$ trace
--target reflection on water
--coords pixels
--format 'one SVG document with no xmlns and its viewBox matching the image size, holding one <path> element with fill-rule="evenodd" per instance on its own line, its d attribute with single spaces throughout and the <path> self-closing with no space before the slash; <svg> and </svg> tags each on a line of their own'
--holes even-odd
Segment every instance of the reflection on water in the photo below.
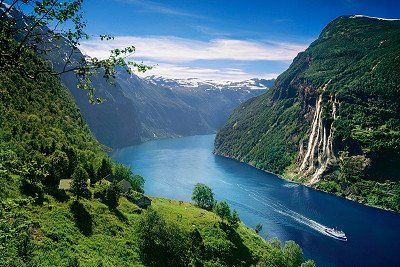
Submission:
<svg viewBox="0 0 400 267">
<path fill-rule="evenodd" d="M 144 176 L 146 180 L 145 188 L 146 194 L 190 201 L 192 189 L 199 181 L 212 187 L 218 200 L 225 199 L 232 207 L 237 209 L 243 222 L 253 228 L 258 222 L 263 224 L 262 235 L 267 238 L 276 237 L 282 241 L 294 240 L 301 245 L 307 258 L 312 258 L 321 266 L 400 266 L 400 258 L 397 254 L 400 249 L 400 230 L 400 215 L 371 208 L 299 185 L 285 181 L 272 174 L 266 173 L 244 164 L 212 154 L 214 134 L 176 139 L 168 139 L 150 142 L 114 151 L 111 156 L 118 161 L 132 166 L 136 172 Z M 324 230 L 328 227 L 333 227 L 343 230 L 348 238 L 348 242 L 339 241 L 327 235 Z"/>
</svg>

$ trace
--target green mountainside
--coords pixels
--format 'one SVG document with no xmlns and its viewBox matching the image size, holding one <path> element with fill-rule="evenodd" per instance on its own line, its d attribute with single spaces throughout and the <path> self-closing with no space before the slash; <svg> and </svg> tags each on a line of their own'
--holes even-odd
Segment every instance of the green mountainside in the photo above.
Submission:
<svg viewBox="0 0 400 267">
<path fill-rule="evenodd" d="M 255 167 L 282 175 L 286 178 L 329 192 L 371 205 L 400 211 L 400 22 L 359 16 L 343 16 L 332 21 L 306 51 L 299 53 L 287 71 L 279 76 L 273 88 L 266 93 L 243 104 L 232 113 L 227 123 L 216 136 L 214 153 L 249 163 Z"/>
<path fill-rule="evenodd" d="M 127 168 L 111 161 L 105 152 L 105 148 L 94 138 L 79 111 L 70 92 L 62 84 L 59 78 L 44 69 L 46 63 L 29 50 L 23 50 L 18 62 L 25 68 L 33 71 L 38 68 L 36 77 L 30 77 L 22 70 L 2 68 L 0 75 L 0 266 L 218 266 L 315 266 L 310 260 L 302 265 L 303 260 L 301 248 L 291 240 L 282 247 L 278 240 L 267 241 L 240 222 L 234 226 L 213 213 L 188 203 L 154 198 L 151 205 L 147 210 L 135 204 L 139 199 L 149 199 L 141 194 L 143 182 Z M 137 189 L 122 193 L 119 184 L 122 176 L 132 183 L 138 182 Z M 12 45 L 16 44 L 15 40 L 6 39 L 0 33 L 0 42 Z"/>
</svg>

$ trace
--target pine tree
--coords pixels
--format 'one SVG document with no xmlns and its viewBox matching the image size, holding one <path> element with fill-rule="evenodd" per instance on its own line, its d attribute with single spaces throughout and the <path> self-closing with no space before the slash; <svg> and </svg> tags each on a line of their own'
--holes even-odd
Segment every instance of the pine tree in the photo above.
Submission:
<svg viewBox="0 0 400 267">
<path fill-rule="evenodd" d="M 84 196 L 87 190 L 88 185 L 87 182 L 89 178 L 89 177 L 85 169 L 80 166 L 78 166 L 75 170 L 74 174 L 72 175 L 71 190 L 76 197 L 79 202 L 80 197 Z"/>
</svg>

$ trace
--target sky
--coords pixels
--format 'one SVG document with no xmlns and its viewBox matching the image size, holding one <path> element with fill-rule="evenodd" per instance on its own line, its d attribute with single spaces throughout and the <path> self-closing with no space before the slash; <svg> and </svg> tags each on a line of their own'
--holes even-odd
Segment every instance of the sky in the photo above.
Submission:
<svg viewBox="0 0 400 267">
<path fill-rule="evenodd" d="M 88 25 L 86 30 L 93 38 L 82 43 L 81 50 L 89 56 L 105 57 L 111 49 L 134 45 L 137 51 L 129 58 L 155 67 L 141 76 L 157 75 L 172 78 L 198 78 L 203 80 L 224 81 L 237 81 L 253 78 L 274 78 L 287 69 L 298 52 L 305 50 L 310 43 L 316 39 L 323 28 L 332 20 L 342 15 L 364 14 L 370 16 L 388 18 L 400 18 L 400 0 L 334 0 L 330 1 L 318 0 L 241 1 L 235 0 L 168 0 L 163 1 L 151 0 L 85 0 L 84 5 L 84 14 Z M 101 34 L 112 34 L 116 39 L 106 42 L 95 37 Z"/>
</svg>

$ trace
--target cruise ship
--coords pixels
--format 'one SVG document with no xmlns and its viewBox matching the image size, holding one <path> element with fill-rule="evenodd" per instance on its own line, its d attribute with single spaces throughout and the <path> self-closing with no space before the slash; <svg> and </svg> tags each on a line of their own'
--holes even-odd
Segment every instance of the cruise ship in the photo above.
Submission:
<svg viewBox="0 0 400 267">
<path fill-rule="evenodd" d="M 344 232 L 339 230 L 337 230 L 333 228 L 326 228 L 325 231 L 328 235 L 339 240 L 343 241 L 347 241 L 347 238 Z"/>
</svg>

